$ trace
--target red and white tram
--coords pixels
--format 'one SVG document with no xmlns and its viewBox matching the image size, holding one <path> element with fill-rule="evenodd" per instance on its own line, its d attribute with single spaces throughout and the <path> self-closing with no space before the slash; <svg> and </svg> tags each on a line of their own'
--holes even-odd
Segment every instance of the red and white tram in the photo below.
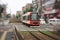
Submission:
<svg viewBox="0 0 60 40">
<path fill-rule="evenodd" d="M 39 26 L 40 25 L 39 20 L 38 13 L 27 12 L 26 14 L 25 12 L 24 16 L 23 14 L 21 18 L 23 19 L 21 19 L 22 23 L 27 24 L 29 26 Z"/>
</svg>

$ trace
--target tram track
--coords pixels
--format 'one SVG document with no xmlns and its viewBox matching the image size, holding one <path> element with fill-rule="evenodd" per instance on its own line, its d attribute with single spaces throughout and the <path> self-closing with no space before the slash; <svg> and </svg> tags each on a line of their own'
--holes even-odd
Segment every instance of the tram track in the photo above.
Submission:
<svg viewBox="0 0 60 40">
<path fill-rule="evenodd" d="M 18 32 L 18 36 L 21 36 L 19 37 L 20 39 L 21 40 L 56 40 L 52 38 L 39 32 L 35 32 L 37 31 L 33 32 L 33 31 L 28 32 L 24 31 L 22 32 Z"/>
<path fill-rule="evenodd" d="M 17 37 L 20 39 L 18 40 L 38 40 L 36 37 L 32 36 L 29 32 L 25 31 L 19 31 L 19 32 L 15 29 Z"/>
<path fill-rule="evenodd" d="M 51 38 L 55 40 L 60 40 L 60 36 L 56 35 L 56 34 L 49 31 L 41 31 L 36 28 L 32 28 L 38 30 L 39 32 L 45 35 L 46 35 Z M 45 32 L 48 32 L 52 34 L 48 34 Z"/>
<path fill-rule="evenodd" d="M 29 32 L 22 32 L 19 34 L 22 34 L 23 39 L 26 40 L 40 40 L 40 39 Z"/>
<path fill-rule="evenodd" d="M 60 36 L 60 33 L 58 33 L 55 31 L 52 32 L 51 30 L 50 32 L 56 35 Z"/>
<path fill-rule="evenodd" d="M 18 37 L 19 35 L 19 40 L 22 40 L 20 39 L 25 40 L 60 40 L 60 37 L 56 35 L 53 33 L 48 34 L 42 31 L 41 31 L 37 28 L 31 28 L 30 26 L 30 28 L 26 26 L 24 26 L 24 29 L 28 31 L 20 31 L 16 29 L 17 33 Z M 31 30 L 34 29 L 33 31 Z M 35 30 L 37 31 L 34 31 Z"/>
<path fill-rule="evenodd" d="M 19 37 L 19 40 L 55 40 L 51 38 L 37 31 L 19 31 L 21 32 L 17 32 L 17 36 Z"/>
<path fill-rule="evenodd" d="M 46 31 L 44 32 L 48 32 L 52 34 L 47 34 L 43 32 L 45 31 L 40 31 L 40 29 L 36 28 L 31 28 L 34 29 L 47 36 L 55 40 L 60 40 L 60 36 L 59 36 L 55 33 L 54 32 Z M 28 28 L 28 27 L 27 26 L 27 28 Z"/>
<path fill-rule="evenodd" d="M 46 35 L 39 32 L 31 32 L 32 34 L 36 36 L 42 40 L 55 40 L 51 38 Z"/>
</svg>

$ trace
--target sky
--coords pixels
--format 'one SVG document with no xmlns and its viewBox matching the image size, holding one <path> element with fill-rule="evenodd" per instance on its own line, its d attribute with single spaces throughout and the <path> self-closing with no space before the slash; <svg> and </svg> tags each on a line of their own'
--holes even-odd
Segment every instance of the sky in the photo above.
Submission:
<svg viewBox="0 0 60 40">
<path fill-rule="evenodd" d="M 15 14 L 18 9 L 19 11 L 23 9 L 21 8 L 26 5 L 28 3 L 32 3 L 32 0 L 0 0 L 0 4 L 7 4 L 7 11 L 8 13 L 11 12 L 11 14 Z"/>
</svg>

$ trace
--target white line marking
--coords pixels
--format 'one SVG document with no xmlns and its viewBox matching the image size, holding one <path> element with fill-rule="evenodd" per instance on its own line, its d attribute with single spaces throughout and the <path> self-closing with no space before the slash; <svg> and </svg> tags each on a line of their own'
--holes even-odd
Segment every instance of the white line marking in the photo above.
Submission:
<svg viewBox="0 0 60 40">
<path fill-rule="evenodd" d="M 5 40 L 7 33 L 7 31 L 5 31 L 2 36 L 0 40 Z"/>
</svg>

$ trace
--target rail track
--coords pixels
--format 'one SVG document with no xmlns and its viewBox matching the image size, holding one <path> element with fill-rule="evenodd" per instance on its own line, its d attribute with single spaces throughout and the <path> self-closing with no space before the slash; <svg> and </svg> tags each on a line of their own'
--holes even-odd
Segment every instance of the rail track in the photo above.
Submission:
<svg viewBox="0 0 60 40">
<path fill-rule="evenodd" d="M 60 32 L 53 31 L 52 33 L 56 34 L 56 35 L 60 36 Z"/>
<path fill-rule="evenodd" d="M 50 37 L 39 32 L 30 32 L 22 31 L 24 32 L 19 32 L 17 33 L 19 40 L 57 40 L 55 39 Z"/>
<path fill-rule="evenodd" d="M 56 34 L 52 35 L 53 34 L 49 35 L 44 33 L 45 32 L 35 31 L 22 31 L 18 32 L 16 29 L 16 33 L 19 39 L 20 40 L 60 40 L 59 36 L 55 35 Z"/>
<path fill-rule="evenodd" d="M 60 35 L 57 34 L 51 31 L 39 31 L 39 29 L 37 28 L 32 28 L 38 30 L 39 32 L 45 35 L 46 35 L 51 38 L 55 40 L 60 40 Z"/>
<path fill-rule="evenodd" d="M 30 26 L 30 28 L 24 25 L 23 25 L 25 29 L 25 30 L 29 30 L 27 31 L 20 31 L 15 28 L 17 36 L 19 40 L 60 40 L 60 36 L 59 36 L 56 34 L 52 32 L 48 31 L 40 31 L 40 29 L 38 28 L 31 28 Z M 32 29 L 37 30 L 35 31 L 31 31 Z"/>
<path fill-rule="evenodd" d="M 43 34 L 39 32 L 30 32 L 31 34 L 32 35 L 40 39 L 41 40 L 55 40 L 51 38 L 46 35 Z"/>
</svg>

